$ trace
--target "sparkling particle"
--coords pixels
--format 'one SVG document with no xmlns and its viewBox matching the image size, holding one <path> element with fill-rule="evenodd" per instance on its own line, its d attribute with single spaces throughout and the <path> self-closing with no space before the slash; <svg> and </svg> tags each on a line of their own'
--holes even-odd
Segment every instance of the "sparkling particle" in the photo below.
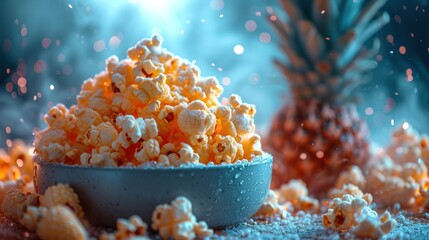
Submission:
<svg viewBox="0 0 429 240">
<path fill-rule="evenodd" d="M 409 123 L 408 122 L 404 122 L 402 125 L 402 127 L 405 131 L 406 130 L 409 128 Z"/>
<path fill-rule="evenodd" d="M 395 124 L 395 123 L 394 119 L 390 119 L 392 120 L 390 121 L 392 126 L 396 125 Z"/>
<path fill-rule="evenodd" d="M 27 82 L 27 81 L 24 77 L 20 77 L 18 80 L 17 85 L 18 83 L 18 86 L 22 88 L 26 86 Z"/>
<path fill-rule="evenodd" d="M 39 59 L 34 65 L 33 69 L 35 73 L 41 73 L 45 71 L 47 66 L 46 62 L 42 59 Z"/>
<path fill-rule="evenodd" d="M 262 12 L 259 11 L 255 12 L 255 15 L 259 17 L 260 15 L 261 17 L 261 13 Z"/>
<path fill-rule="evenodd" d="M 397 23 L 401 23 L 402 21 L 400 16 L 399 15 L 395 15 L 394 18 L 394 19 Z"/>
<path fill-rule="evenodd" d="M 70 4 L 68 4 L 68 7 L 71 9 L 74 7 Z"/>
<path fill-rule="evenodd" d="M 43 38 L 42 42 L 42 46 L 44 49 L 48 48 L 51 44 L 51 39 L 49 38 Z"/>
<path fill-rule="evenodd" d="M 412 69 L 409 68 L 406 70 L 407 80 L 409 82 L 413 81 Z"/>
<path fill-rule="evenodd" d="M 245 25 L 245 29 L 250 32 L 252 32 L 256 30 L 257 26 L 256 22 L 252 20 L 247 20 L 249 21 L 246 21 Z"/>
<path fill-rule="evenodd" d="M 105 45 L 104 40 L 100 40 L 96 41 L 93 45 L 93 47 L 94 51 L 99 52 L 103 51 L 105 49 Z"/>
<path fill-rule="evenodd" d="M 8 92 L 12 92 L 13 90 L 13 84 L 10 82 L 9 81 L 6 85 L 6 89 Z"/>
<path fill-rule="evenodd" d="M 121 39 L 117 36 L 112 36 L 109 40 L 109 46 L 110 48 L 114 48 L 120 45 L 121 41 Z"/>
<path fill-rule="evenodd" d="M 365 110 L 365 114 L 369 116 L 375 113 L 374 112 L 374 111 L 372 107 L 367 107 Z"/>
<path fill-rule="evenodd" d="M 52 91 L 55 89 L 54 85 L 51 84 L 49 88 L 50 88 L 51 92 Z"/>
<path fill-rule="evenodd" d="M 241 45 L 235 45 L 233 51 L 234 49 L 234 52 L 235 54 L 240 55 L 244 53 L 244 47 Z"/>
<path fill-rule="evenodd" d="M 60 40 L 56 40 L 56 45 L 57 47 L 61 45 L 61 41 Z"/>
<path fill-rule="evenodd" d="M 224 16 L 224 14 L 220 14 L 219 17 L 219 18 L 223 18 Z"/>
<path fill-rule="evenodd" d="M 399 49 L 399 51 L 402 55 L 406 53 L 406 48 L 403 46 L 402 45 Z"/>
<path fill-rule="evenodd" d="M 205 19 L 201 19 L 201 22 L 204 23 L 207 21 Z"/>
<path fill-rule="evenodd" d="M 300 156 L 299 156 L 301 160 L 305 160 L 307 158 L 307 154 L 305 153 L 301 153 Z"/>
<path fill-rule="evenodd" d="M 271 20 L 269 21 L 276 21 L 277 20 L 277 16 L 275 15 L 271 15 L 269 19 Z"/>
<path fill-rule="evenodd" d="M 5 128 L 5 132 L 8 134 L 12 133 L 11 132 L 11 126 L 10 128 L 9 126 Z"/>
<path fill-rule="evenodd" d="M 393 44 L 394 38 L 392 35 L 387 35 L 386 39 L 389 43 Z"/>
<path fill-rule="evenodd" d="M 16 162 L 17 166 L 20 168 L 24 166 L 24 161 L 21 159 L 17 159 Z"/>
<path fill-rule="evenodd" d="M 230 85 L 231 81 L 231 79 L 227 77 L 225 77 L 222 79 L 222 83 L 225 87 L 226 86 Z"/>
<path fill-rule="evenodd" d="M 223 70 L 223 69 L 219 67 L 216 69 L 220 72 L 224 71 Z"/>
<path fill-rule="evenodd" d="M 60 62 L 64 62 L 65 58 L 65 55 L 61 53 L 61 55 L 60 53 L 57 57 L 58 62 L 62 63 Z"/>
<path fill-rule="evenodd" d="M 225 106 L 226 105 L 228 104 L 228 99 L 224 97 L 223 97 L 221 101 L 221 104 Z"/>
<path fill-rule="evenodd" d="M 24 23 L 21 27 L 21 36 L 23 37 L 27 36 L 28 30 L 27 32 L 27 28 L 25 24 Z"/>
<path fill-rule="evenodd" d="M 6 70 L 6 74 L 10 74 L 10 68 L 7 68 Z"/>
<path fill-rule="evenodd" d="M 324 152 L 322 151 L 317 151 L 316 153 L 316 157 L 319 158 L 323 158 L 324 156 Z"/>
<path fill-rule="evenodd" d="M 11 139 L 7 139 L 6 141 L 6 145 L 10 148 L 12 147 L 12 143 L 13 144 Z"/>
<path fill-rule="evenodd" d="M 322 16 L 325 12 L 325 10 L 322 10 L 321 12 Z"/>
<path fill-rule="evenodd" d="M 262 43 L 269 43 L 271 41 L 271 37 L 269 33 L 265 32 L 264 32 L 260 34 L 259 38 Z"/>
</svg>

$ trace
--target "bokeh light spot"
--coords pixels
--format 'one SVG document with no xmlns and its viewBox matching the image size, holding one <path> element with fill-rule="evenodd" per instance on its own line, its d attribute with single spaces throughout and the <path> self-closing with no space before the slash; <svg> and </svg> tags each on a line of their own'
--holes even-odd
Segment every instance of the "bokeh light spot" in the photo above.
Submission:
<svg viewBox="0 0 429 240">
<path fill-rule="evenodd" d="M 257 26 L 256 22 L 252 20 L 247 20 L 249 21 L 246 21 L 245 25 L 245 29 L 250 32 L 252 32 L 256 30 Z"/>
<path fill-rule="evenodd" d="M 42 46 L 44 49 L 48 48 L 51 44 L 51 39 L 49 38 L 44 38 L 42 41 Z"/>
<path fill-rule="evenodd" d="M 264 32 L 260 34 L 259 38 L 262 43 L 269 43 L 271 41 L 271 37 L 269 33 L 265 32 Z"/>
<path fill-rule="evenodd" d="M 240 55 L 244 53 L 244 47 L 241 45 L 235 45 L 233 49 L 234 53 L 238 55 Z"/>
<path fill-rule="evenodd" d="M 232 80 L 228 77 L 224 77 L 222 80 L 222 84 L 225 86 L 226 86 L 230 85 L 231 81 Z"/>
<path fill-rule="evenodd" d="M 99 52 L 103 51 L 105 49 L 105 45 L 104 40 L 100 40 L 96 41 L 93 45 L 93 47 L 94 51 Z"/>
</svg>

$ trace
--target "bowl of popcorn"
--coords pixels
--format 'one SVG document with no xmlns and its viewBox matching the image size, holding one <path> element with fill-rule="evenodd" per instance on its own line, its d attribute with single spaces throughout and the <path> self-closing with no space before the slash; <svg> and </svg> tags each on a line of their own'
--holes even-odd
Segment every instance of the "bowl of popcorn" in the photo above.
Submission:
<svg viewBox="0 0 429 240">
<path fill-rule="evenodd" d="M 152 213 L 157 205 L 170 202 L 180 195 L 190 199 L 196 217 L 207 222 L 210 227 L 221 227 L 239 222 L 249 217 L 259 209 L 267 193 L 271 179 L 272 157 L 261 150 L 260 135 L 255 133 L 254 116 L 256 112 L 254 105 L 244 103 L 238 95 L 232 95 L 221 103 L 218 99 L 223 90 L 216 77 L 201 77 L 199 68 L 194 64 L 173 54 L 161 47 L 162 39 L 156 35 L 149 39 L 144 39 L 128 50 L 128 58 L 120 61 L 114 56 L 106 60 L 106 70 L 83 82 L 75 105 L 69 107 L 59 104 L 51 108 L 44 118 L 47 128 L 35 133 L 35 190 L 42 195 L 48 187 L 61 183 L 69 184 L 78 194 L 86 216 L 91 224 L 98 226 L 114 226 L 117 217 L 127 218 L 132 215 L 139 215 L 145 222 L 151 222 Z"/>
</svg>

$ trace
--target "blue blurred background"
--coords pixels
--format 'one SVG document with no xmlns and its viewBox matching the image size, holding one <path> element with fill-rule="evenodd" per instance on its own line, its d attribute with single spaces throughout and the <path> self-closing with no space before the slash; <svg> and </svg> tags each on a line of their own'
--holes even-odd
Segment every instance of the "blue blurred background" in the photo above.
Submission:
<svg viewBox="0 0 429 240">
<path fill-rule="evenodd" d="M 82 81 L 103 70 L 105 59 L 113 54 L 125 59 L 127 49 L 143 38 L 148 38 L 154 33 L 162 34 L 165 48 L 182 57 L 194 60 L 201 69 L 203 76 L 215 75 L 224 86 L 224 98 L 235 92 L 248 102 L 257 106 L 256 124 L 259 132 L 264 132 L 269 126 L 271 118 L 280 107 L 283 99 L 289 95 L 287 84 L 272 63 L 273 57 L 280 57 L 277 45 L 278 38 L 265 19 L 267 11 L 280 12 L 278 1 L 245 0 L 241 1 L 215 0 L 206 1 L 188 0 L 177 1 L 171 0 L 120 0 L 116 1 L 98 0 L 79 1 L 75 0 L 38 0 L 1 0 L 0 8 L 0 148 L 10 144 L 10 139 L 21 138 L 31 144 L 33 130 L 44 127 L 42 117 L 52 105 L 61 102 L 69 106 L 74 103 Z M 379 66 L 374 72 L 371 82 L 360 87 L 359 92 L 362 96 L 358 111 L 369 123 L 372 138 L 375 143 L 382 145 L 389 139 L 392 130 L 406 121 L 420 132 L 429 132 L 429 9 L 427 0 L 390 0 L 384 8 L 391 16 L 391 21 L 377 36 L 383 44 L 377 59 Z"/>
</svg>

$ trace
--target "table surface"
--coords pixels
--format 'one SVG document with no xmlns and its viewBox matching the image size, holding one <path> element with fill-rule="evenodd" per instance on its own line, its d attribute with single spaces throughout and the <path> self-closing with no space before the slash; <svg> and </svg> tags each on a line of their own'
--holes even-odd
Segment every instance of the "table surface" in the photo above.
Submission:
<svg viewBox="0 0 429 240">
<path fill-rule="evenodd" d="M 218 230 L 213 238 L 232 239 L 324 239 L 352 239 L 355 237 L 349 232 L 339 233 L 326 228 L 322 226 L 321 219 L 319 215 L 302 214 L 297 216 L 288 216 L 282 219 L 279 218 L 261 222 L 252 219 L 242 223 L 222 230 Z M 398 224 L 392 232 L 385 236 L 385 239 L 411 239 L 415 240 L 422 239 L 429 239 L 429 213 L 416 215 L 411 215 L 405 212 L 394 215 Z M 36 234 L 26 231 L 23 227 L 0 215 L 0 239 L 28 239 L 26 240 L 38 239 Z M 159 239 L 158 235 L 152 235 L 151 238 L 155 239 Z"/>
</svg>

